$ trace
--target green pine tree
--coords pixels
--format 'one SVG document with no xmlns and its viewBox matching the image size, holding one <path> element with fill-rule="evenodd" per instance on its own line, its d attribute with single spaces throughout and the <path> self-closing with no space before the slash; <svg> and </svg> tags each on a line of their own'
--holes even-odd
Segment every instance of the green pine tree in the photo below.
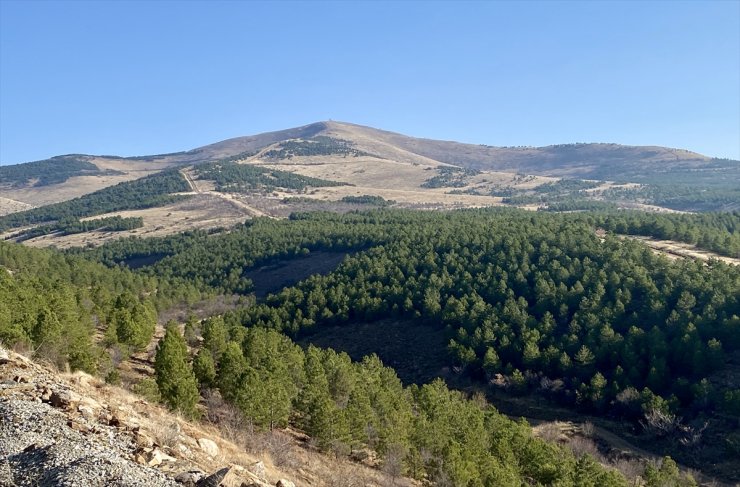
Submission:
<svg viewBox="0 0 740 487">
<path fill-rule="evenodd" d="M 190 418 L 196 415 L 196 407 L 199 397 L 196 379 L 188 360 L 187 346 L 183 337 L 179 332 L 174 324 L 168 324 L 165 335 L 158 345 L 155 360 L 155 367 L 156 380 L 163 402 L 173 409 L 179 411 Z"/>
</svg>

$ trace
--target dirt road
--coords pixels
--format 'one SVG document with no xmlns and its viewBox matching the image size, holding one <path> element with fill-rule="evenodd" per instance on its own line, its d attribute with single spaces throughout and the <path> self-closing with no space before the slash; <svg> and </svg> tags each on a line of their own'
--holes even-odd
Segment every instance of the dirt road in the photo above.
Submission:
<svg viewBox="0 0 740 487">
<path fill-rule="evenodd" d="M 182 168 L 179 172 L 183 175 L 191 189 L 192 192 L 200 194 L 209 194 L 225 200 L 237 208 L 246 211 L 249 216 L 258 217 L 267 217 L 272 218 L 272 216 L 239 200 L 234 194 L 200 189 L 195 180 L 190 173 L 191 168 Z"/>
</svg>

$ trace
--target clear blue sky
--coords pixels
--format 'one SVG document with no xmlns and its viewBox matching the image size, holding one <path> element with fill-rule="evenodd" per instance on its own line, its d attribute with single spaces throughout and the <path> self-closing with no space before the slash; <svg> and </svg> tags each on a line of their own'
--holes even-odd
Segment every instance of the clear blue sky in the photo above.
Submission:
<svg viewBox="0 0 740 487">
<path fill-rule="evenodd" d="M 740 159 L 740 1 L 579 2 L 482 2 L 478 3 L 370 2 L 139 2 L 107 1 L 81 2 L 0 0 L 0 162 L 10 164 L 67 153 L 139 155 L 185 150 L 231 137 L 281 129 L 329 119 L 353 122 L 412 135 L 495 145 L 537 145 L 594 141 L 687 148 L 710 155 Z"/>
</svg>

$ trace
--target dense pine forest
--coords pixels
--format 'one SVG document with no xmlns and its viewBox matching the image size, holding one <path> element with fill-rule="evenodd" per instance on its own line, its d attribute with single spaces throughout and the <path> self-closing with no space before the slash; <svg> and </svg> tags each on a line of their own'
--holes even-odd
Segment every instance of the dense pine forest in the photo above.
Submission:
<svg viewBox="0 0 740 487">
<path fill-rule="evenodd" d="M 452 391 L 441 381 L 406 385 L 374 355 L 353 363 L 346 354 L 294 344 L 326 328 L 393 319 L 401 326 L 412 322 L 446 335 L 447 346 L 438 351 L 454 371 L 485 388 L 497 389 L 514 396 L 541 396 L 580 412 L 624 420 L 684 447 L 689 452 L 702 448 L 702 432 L 724 427 L 725 439 L 717 447 L 730 457 L 737 454 L 740 395 L 727 367 L 740 348 L 740 269 L 717 261 L 668 260 L 620 234 L 638 234 L 684 241 L 728 255 L 738 255 L 738 213 L 671 216 L 611 211 L 563 214 L 506 210 L 467 210 L 439 213 L 382 209 L 370 212 L 293 214 L 289 220 L 254 219 L 227 231 L 193 232 L 155 239 L 125 238 L 96 249 L 79 249 L 63 253 L 30 249 L 0 242 L 0 341 L 32 349 L 61 365 L 91 371 L 116 380 L 112 350 L 134 351 L 150 342 L 158 309 L 220 295 L 250 295 L 254 284 L 245 275 L 254 268 L 307 259 L 319 251 L 343 252 L 348 255 L 334 271 L 310 276 L 255 304 L 242 305 L 222 315 L 187 323 L 184 336 L 170 326 L 157 357 L 159 395 L 164 402 L 188 415 L 199 415 L 198 397 L 216 391 L 254 424 L 267 429 L 291 424 L 310 434 L 321 448 L 341 455 L 359 447 L 371 448 L 405 474 L 445 485 L 625 485 L 622 476 L 592 460 L 533 437 L 528 426 L 503 417 L 482 398 Z M 650 486 L 683 483 L 670 460 L 644 473 Z M 127 262 L 146 262 L 129 271 Z M 103 339 L 92 340 L 96 328 Z"/>
</svg>

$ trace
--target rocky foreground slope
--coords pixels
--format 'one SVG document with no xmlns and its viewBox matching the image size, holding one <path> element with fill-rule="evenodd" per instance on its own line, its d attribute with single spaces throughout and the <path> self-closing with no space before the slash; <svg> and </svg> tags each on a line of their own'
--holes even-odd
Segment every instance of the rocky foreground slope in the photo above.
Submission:
<svg viewBox="0 0 740 487">
<path fill-rule="evenodd" d="M 20 355 L 0 347 L 0 486 L 138 486 L 157 487 L 182 486 L 294 487 L 294 482 L 281 478 L 281 472 L 259 460 L 242 453 L 233 445 L 197 425 L 183 421 L 127 392 L 107 385 L 86 374 L 59 374 Z"/>
</svg>

